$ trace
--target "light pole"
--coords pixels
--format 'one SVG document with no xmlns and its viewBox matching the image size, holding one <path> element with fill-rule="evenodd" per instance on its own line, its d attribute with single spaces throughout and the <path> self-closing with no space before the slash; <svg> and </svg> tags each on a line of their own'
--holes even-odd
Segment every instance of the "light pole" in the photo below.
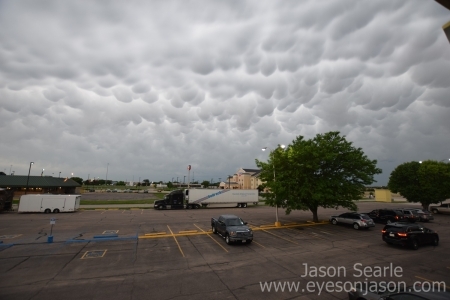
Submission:
<svg viewBox="0 0 450 300">
<path fill-rule="evenodd" d="M 60 177 L 61 171 L 60 173 L 59 171 L 59 179 Z"/>
<path fill-rule="evenodd" d="M 109 163 L 107 163 L 107 167 L 106 176 L 105 185 L 107 185 L 107 181 L 108 171 Z"/>
<path fill-rule="evenodd" d="M 281 226 L 281 222 L 279 222 L 278 213 L 278 205 L 276 202 L 276 220 L 275 225 L 276 227 L 280 227 Z M 273 164 L 273 168 L 274 182 L 274 184 L 276 180 L 275 165 L 275 159 L 273 159 L 272 166 Z M 286 146 L 282 144 L 282 145 L 278 146 L 282 149 L 286 148 L 284 147 Z M 266 151 L 268 148 L 269 147 L 266 147 L 262 148 L 262 151 Z M 276 193 L 275 195 L 275 203 L 276 201 Z M 275 153 L 274 154 L 275 156 Z"/>
<path fill-rule="evenodd" d="M 25 194 L 27 194 L 29 179 L 31 169 L 31 165 L 35 163 L 34 162 L 30 162 L 29 171 L 27 179 L 27 182 L 26 187 Z"/>
<path fill-rule="evenodd" d="M 44 169 L 42 169 L 41 176 L 42 178 L 44 171 Z"/>
</svg>

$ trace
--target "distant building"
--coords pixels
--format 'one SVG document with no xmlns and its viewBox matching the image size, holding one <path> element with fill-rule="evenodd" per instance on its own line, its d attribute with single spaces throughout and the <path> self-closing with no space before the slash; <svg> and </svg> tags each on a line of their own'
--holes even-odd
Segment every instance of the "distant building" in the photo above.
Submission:
<svg viewBox="0 0 450 300">
<path fill-rule="evenodd" d="M 75 194 L 80 193 L 79 187 L 80 189 L 81 185 L 74 180 L 67 178 L 57 178 L 50 176 L 27 176 L 17 175 L 11 176 L 5 175 L 7 176 L 0 176 L 0 188 L 13 189 L 15 198 L 24 194 L 27 187 L 27 179 L 28 181 L 28 189 L 27 194 L 42 194 L 46 193 L 55 194 Z"/>
<path fill-rule="evenodd" d="M 240 168 L 235 174 L 225 181 L 224 181 L 219 184 L 219 188 L 224 189 L 257 189 L 262 183 L 259 177 L 261 170 L 257 169 Z"/>
</svg>

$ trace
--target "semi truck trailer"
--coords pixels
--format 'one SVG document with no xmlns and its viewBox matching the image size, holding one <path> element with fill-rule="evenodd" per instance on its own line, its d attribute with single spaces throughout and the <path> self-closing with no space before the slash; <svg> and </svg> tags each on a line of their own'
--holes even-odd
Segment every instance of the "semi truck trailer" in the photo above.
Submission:
<svg viewBox="0 0 450 300">
<path fill-rule="evenodd" d="M 181 209 L 185 208 L 190 209 L 197 209 L 201 207 L 240 207 L 244 208 L 249 205 L 258 203 L 258 190 L 228 189 L 190 189 L 186 190 L 176 190 L 166 195 L 164 199 L 155 201 L 154 206 L 155 209 Z"/>
<path fill-rule="evenodd" d="M 72 212 L 76 211 L 80 207 L 81 195 L 67 195 L 37 194 L 31 194 L 29 195 L 24 195 L 20 197 L 18 212 L 42 212 L 47 213 Z"/>
</svg>

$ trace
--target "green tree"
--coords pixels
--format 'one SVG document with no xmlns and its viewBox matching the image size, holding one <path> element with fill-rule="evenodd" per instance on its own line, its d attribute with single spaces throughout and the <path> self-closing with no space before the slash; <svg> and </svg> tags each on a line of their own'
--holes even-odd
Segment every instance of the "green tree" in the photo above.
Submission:
<svg viewBox="0 0 450 300">
<path fill-rule="evenodd" d="M 167 187 L 170 189 L 174 187 L 172 186 L 174 186 L 172 182 L 168 182 L 167 185 Z"/>
<path fill-rule="evenodd" d="M 318 223 L 318 207 L 332 208 L 341 206 L 355 211 L 357 207 L 353 200 L 359 200 L 366 187 L 374 182 L 373 176 L 382 172 L 376 165 L 377 161 L 368 159 L 361 148 L 356 148 L 336 131 L 323 134 L 319 134 L 311 140 L 306 140 L 301 136 L 297 137 L 290 146 L 284 149 L 278 147 L 270 153 L 268 162 L 262 162 L 256 159 L 256 164 L 261 170 L 260 178 L 271 192 L 266 195 L 266 203 L 272 206 L 283 207 L 288 215 L 293 210 L 310 210 L 313 215 L 313 221 Z"/>
<path fill-rule="evenodd" d="M 208 188 L 210 186 L 210 182 L 206 180 L 201 183 L 201 184 L 204 188 Z"/>
<path fill-rule="evenodd" d="M 429 160 L 422 163 L 416 162 L 409 162 L 399 165 L 391 174 L 389 179 L 388 188 L 395 193 L 399 193 L 410 202 L 420 203 L 424 209 L 427 209 L 430 204 L 442 202 L 446 199 L 450 198 L 450 164 Z"/>
<path fill-rule="evenodd" d="M 149 186 L 150 184 L 150 183 L 149 179 L 144 179 L 143 181 L 145 184 L 145 186 Z"/>
<path fill-rule="evenodd" d="M 71 177 L 70 179 L 74 180 L 75 181 L 81 185 L 83 185 L 83 179 L 79 177 Z"/>
<path fill-rule="evenodd" d="M 126 185 L 124 181 L 119 181 L 115 184 L 118 186 L 125 186 Z"/>
</svg>

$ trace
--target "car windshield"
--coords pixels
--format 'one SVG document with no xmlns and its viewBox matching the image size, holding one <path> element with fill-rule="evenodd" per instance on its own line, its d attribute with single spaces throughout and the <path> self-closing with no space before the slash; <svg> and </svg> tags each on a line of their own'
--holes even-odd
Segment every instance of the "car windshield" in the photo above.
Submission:
<svg viewBox="0 0 450 300">
<path fill-rule="evenodd" d="M 239 218 L 235 218 L 237 219 L 230 219 L 226 221 L 226 224 L 229 226 L 237 226 L 244 225 L 244 222 Z"/>
<path fill-rule="evenodd" d="M 368 216 L 364 214 L 361 214 L 361 217 L 364 219 L 369 220 L 372 219 Z"/>
</svg>

